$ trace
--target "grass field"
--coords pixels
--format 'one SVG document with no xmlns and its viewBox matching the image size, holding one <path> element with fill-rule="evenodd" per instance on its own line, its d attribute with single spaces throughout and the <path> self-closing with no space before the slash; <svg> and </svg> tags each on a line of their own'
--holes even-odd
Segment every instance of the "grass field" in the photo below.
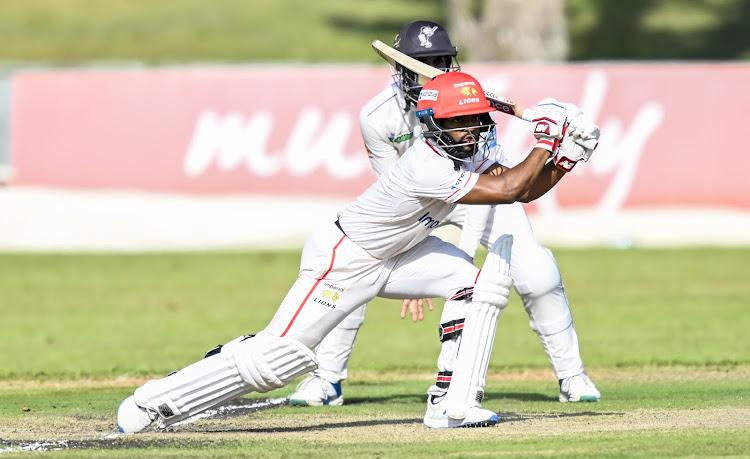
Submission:
<svg viewBox="0 0 750 459">
<path fill-rule="evenodd" d="M 491 364 L 485 405 L 499 413 L 503 422 L 496 428 L 431 432 L 422 426 L 424 392 L 434 378 L 439 311 L 430 312 L 422 324 L 398 320 L 399 303 L 378 299 L 368 306 L 367 318 L 352 355 L 350 379 L 344 384 L 346 406 L 325 408 L 291 408 L 278 401 L 293 390 L 292 385 L 269 394 L 266 409 L 252 408 L 253 395 L 225 407 L 222 414 L 176 427 L 174 432 L 152 432 L 131 436 L 117 436 L 114 415 L 119 402 L 147 378 L 162 375 L 199 359 L 210 347 L 264 327 L 296 276 L 300 256 L 297 251 L 129 255 L 0 255 L 0 454 L 4 457 L 25 456 L 25 451 L 62 449 L 54 455 L 187 457 L 252 455 L 267 457 L 327 456 L 331 457 L 476 456 L 750 456 L 750 315 L 749 248 L 679 250 L 555 250 L 575 316 L 584 362 L 603 394 L 601 403 L 582 405 L 557 403 L 557 385 L 535 334 L 528 328 L 528 319 L 515 295 L 501 318 Z"/>
</svg>

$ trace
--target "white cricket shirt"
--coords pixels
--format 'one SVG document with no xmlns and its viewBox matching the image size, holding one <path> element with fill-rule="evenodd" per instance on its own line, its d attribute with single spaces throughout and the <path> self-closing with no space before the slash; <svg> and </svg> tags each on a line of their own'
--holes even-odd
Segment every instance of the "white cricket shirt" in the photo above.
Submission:
<svg viewBox="0 0 750 459">
<path fill-rule="evenodd" d="M 385 172 L 388 168 L 398 160 L 420 135 L 421 131 L 420 124 L 416 117 L 413 105 L 407 112 L 406 104 L 397 84 L 395 83 L 384 89 L 364 105 L 360 113 L 360 128 L 371 163 L 378 176 Z"/>
<path fill-rule="evenodd" d="M 382 259 L 391 257 L 409 249 L 427 237 L 430 233 L 456 206 L 456 202 L 469 192 L 477 182 L 479 174 L 494 163 L 488 159 L 477 163 L 460 163 L 460 168 L 456 170 L 455 164 L 441 149 L 429 144 L 421 136 L 375 183 L 339 214 L 339 221 L 348 238 L 364 249 L 374 257 Z"/>
</svg>

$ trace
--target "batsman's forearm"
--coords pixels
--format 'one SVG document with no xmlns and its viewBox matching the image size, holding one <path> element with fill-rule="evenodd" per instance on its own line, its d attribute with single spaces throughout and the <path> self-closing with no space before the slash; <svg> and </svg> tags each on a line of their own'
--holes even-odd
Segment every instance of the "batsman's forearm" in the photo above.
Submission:
<svg viewBox="0 0 750 459">
<path fill-rule="evenodd" d="M 548 162 L 529 189 L 526 194 L 519 199 L 519 201 L 527 203 L 537 199 L 545 194 L 558 183 L 565 174 L 565 172 L 555 166 L 553 162 Z"/>
<path fill-rule="evenodd" d="M 527 158 L 516 166 L 506 171 L 500 176 L 505 178 L 511 189 L 515 190 L 514 201 L 528 202 L 523 199 L 528 195 L 546 167 L 545 164 L 548 160 L 550 155 L 546 149 L 540 148 L 534 148 Z"/>
<path fill-rule="evenodd" d="M 463 204 L 506 204 L 518 201 L 527 194 L 543 169 L 546 162 L 549 158 L 549 152 L 541 148 L 535 148 L 523 162 L 510 169 L 498 168 L 494 169 L 492 174 L 481 174 L 474 187 L 457 202 Z M 502 171 L 498 176 L 493 173 Z"/>
</svg>

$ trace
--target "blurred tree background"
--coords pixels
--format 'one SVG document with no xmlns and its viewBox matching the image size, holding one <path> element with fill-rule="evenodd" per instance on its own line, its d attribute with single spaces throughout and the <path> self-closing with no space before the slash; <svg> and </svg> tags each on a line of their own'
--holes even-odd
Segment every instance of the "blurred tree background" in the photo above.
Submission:
<svg viewBox="0 0 750 459">
<path fill-rule="evenodd" d="M 633 0 L 621 1 L 599 0 L 567 0 L 571 31 L 571 60 L 631 59 L 728 60 L 750 60 L 750 0 Z"/>
<path fill-rule="evenodd" d="M 304 0 L 134 0 L 116 2 L 109 0 L 0 0 L 0 61 L 4 63 L 36 63 L 66 65 L 130 61 L 154 65 L 206 62 L 239 63 L 297 62 L 312 63 L 358 62 L 375 64 L 380 59 L 368 47 L 375 38 L 390 43 L 401 25 L 416 19 L 431 19 L 445 24 L 460 47 L 463 60 L 483 61 L 638 60 L 750 60 L 750 0 L 327 0 L 323 2 Z"/>
</svg>

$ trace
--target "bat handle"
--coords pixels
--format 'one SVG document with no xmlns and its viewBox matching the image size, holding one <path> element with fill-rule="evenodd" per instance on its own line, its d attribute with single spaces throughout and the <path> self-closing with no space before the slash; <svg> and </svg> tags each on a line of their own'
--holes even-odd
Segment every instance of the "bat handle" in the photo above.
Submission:
<svg viewBox="0 0 750 459">
<path fill-rule="evenodd" d="M 521 113 L 517 116 L 522 119 L 530 123 L 533 119 L 533 110 L 528 108 L 524 108 L 526 109 L 521 109 Z"/>
</svg>

